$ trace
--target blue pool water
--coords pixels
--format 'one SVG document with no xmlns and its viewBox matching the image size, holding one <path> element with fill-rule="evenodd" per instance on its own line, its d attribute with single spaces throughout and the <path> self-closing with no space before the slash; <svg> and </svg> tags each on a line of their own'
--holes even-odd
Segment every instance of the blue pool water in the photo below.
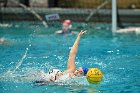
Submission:
<svg viewBox="0 0 140 93">
<path fill-rule="evenodd" d="M 37 77 L 31 76 L 33 77 L 24 78 L 24 76 L 27 76 L 36 71 L 42 71 L 46 72 L 51 69 L 56 68 L 61 70 L 65 70 L 70 48 L 73 44 L 75 39 L 76 39 L 76 35 L 55 35 L 54 32 L 60 29 L 60 26 L 56 27 L 52 26 L 46 29 L 40 24 L 35 25 L 28 22 L 23 23 L 12 23 L 12 26 L 7 27 L 3 26 L 0 27 L 0 37 L 5 39 L 5 43 L 0 45 L 0 93 L 140 93 L 140 36 L 133 33 L 129 34 L 124 34 L 126 35 L 121 34 L 114 36 L 112 36 L 109 24 L 97 24 L 93 26 L 82 23 L 75 26 L 74 27 L 75 30 L 86 29 L 88 30 L 87 34 L 81 38 L 78 53 L 76 59 L 76 63 L 77 67 L 83 66 L 91 68 L 92 67 L 97 67 L 101 69 L 104 75 L 102 82 L 99 84 L 90 84 L 87 82 L 85 77 L 77 78 L 74 83 L 70 82 L 60 85 L 36 86 L 31 80 Z"/>
</svg>

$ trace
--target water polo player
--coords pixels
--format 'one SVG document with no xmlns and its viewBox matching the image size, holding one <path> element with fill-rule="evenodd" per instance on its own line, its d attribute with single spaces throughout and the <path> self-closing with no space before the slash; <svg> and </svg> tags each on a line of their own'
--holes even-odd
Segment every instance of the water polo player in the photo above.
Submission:
<svg viewBox="0 0 140 93">
<path fill-rule="evenodd" d="M 102 75 L 101 73 L 97 73 L 99 72 L 98 69 L 91 71 L 87 68 L 81 67 L 78 69 L 76 69 L 75 59 L 77 52 L 79 43 L 81 36 L 85 34 L 86 31 L 81 31 L 78 35 L 76 40 L 75 41 L 75 42 L 71 49 L 69 56 L 67 65 L 67 69 L 63 72 L 61 72 L 61 71 L 57 69 L 52 69 L 54 70 L 47 72 L 49 73 L 43 73 L 40 75 L 44 78 L 42 79 L 44 80 L 36 81 L 36 83 L 45 83 L 54 82 L 65 79 L 70 79 L 72 78 L 86 75 L 87 76 L 87 77 L 88 81 L 92 80 L 90 79 L 90 75 L 89 77 L 88 75 L 93 74 L 97 77 L 95 78 L 98 78 L 98 75 Z M 88 73 L 90 74 L 87 75 L 86 74 Z M 92 83 L 91 81 L 90 83 Z M 95 73 L 92 73 L 93 72 Z"/>
<path fill-rule="evenodd" d="M 62 30 L 59 30 L 54 33 L 58 34 L 78 34 L 78 32 L 74 31 L 72 31 L 72 24 L 71 20 L 64 20 L 64 22 L 62 24 Z"/>
</svg>

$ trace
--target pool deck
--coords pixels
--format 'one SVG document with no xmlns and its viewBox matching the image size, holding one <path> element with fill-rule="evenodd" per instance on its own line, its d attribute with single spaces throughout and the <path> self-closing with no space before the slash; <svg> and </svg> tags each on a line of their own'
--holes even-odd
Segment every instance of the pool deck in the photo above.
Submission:
<svg viewBox="0 0 140 93">
<path fill-rule="evenodd" d="M 95 16 L 94 14 L 89 21 L 92 22 L 111 22 L 111 9 L 102 9 L 98 10 L 98 12 L 94 9 L 78 9 L 62 8 L 32 8 L 32 10 L 33 10 L 45 19 L 45 15 L 50 14 L 59 14 L 60 16 L 60 20 L 69 19 L 76 21 L 81 21 L 85 22 L 85 20 L 89 15 L 91 12 L 95 12 Z M 5 21 L 10 21 L 17 20 L 15 21 L 22 20 L 32 21 L 39 20 L 34 16 L 30 13 L 30 12 L 23 8 L 18 7 L 12 8 L 9 7 L 5 8 L 0 8 L 0 20 Z M 134 23 L 132 22 L 136 23 L 140 23 L 140 9 L 119 9 L 121 10 L 117 10 L 119 11 L 120 19 L 121 22 Z"/>
</svg>

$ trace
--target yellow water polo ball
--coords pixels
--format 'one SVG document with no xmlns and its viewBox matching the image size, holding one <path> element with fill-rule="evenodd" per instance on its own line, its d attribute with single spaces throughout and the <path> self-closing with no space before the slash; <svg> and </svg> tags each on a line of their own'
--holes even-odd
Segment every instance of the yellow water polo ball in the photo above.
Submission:
<svg viewBox="0 0 140 93">
<path fill-rule="evenodd" d="M 90 69 L 89 69 L 86 75 L 86 77 L 89 83 L 96 84 L 100 82 L 102 80 L 103 76 L 102 72 L 97 68 L 92 68 Z"/>
</svg>

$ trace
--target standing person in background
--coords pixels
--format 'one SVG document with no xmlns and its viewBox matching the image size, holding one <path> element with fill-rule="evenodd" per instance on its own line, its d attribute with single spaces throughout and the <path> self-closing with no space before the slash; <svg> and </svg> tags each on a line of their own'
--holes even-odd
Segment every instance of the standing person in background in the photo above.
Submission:
<svg viewBox="0 0 140 93">
<path fill-rule="evenodd" d="M 79 33 L 71 30 L 72 26 L 72 24 L 71 20 L 64 20 L 63 24 L 62 25 L 62 30 L 59 30 L 54 33 L 59 34 L 77 34 Z"/>
</svg>

